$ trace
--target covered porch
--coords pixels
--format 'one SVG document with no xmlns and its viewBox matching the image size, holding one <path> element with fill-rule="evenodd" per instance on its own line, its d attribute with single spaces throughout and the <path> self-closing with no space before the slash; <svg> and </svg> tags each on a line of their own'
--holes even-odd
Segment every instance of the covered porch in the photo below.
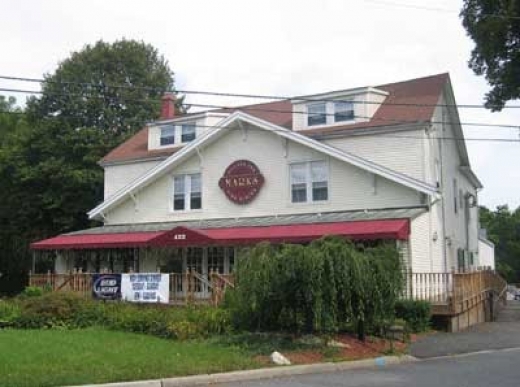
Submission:
<svg viewBox="0 0 520 387">
<path fill-rule="evenodd" d="M 240 250 L 264 241 L 275 244 L 286 243 L 297 243 L 304 244 L 327 235 L 343 236 L 359 243 L 360 247 L 384 241 L 392 241 L 398 244 L 406 244 L 410 234 L 410 218 L 424 209 L 403 209 L 397 210 L 368 211 L 263 217 L 259 218 L 222 219 L 188 222 L 122 225 L 110 225 L 63 235 L 33 243 L 34 262 L 47 261 L 49 265 L 47 270 L 36 272 L 34 263 L 30 279 L 30 285 L 57 290 L 70 290 L 89 295 L 92 290 L 92 275 L 96 273 L 170 273 L 170 301 L 176 303 L 219 301 L 224 290 L 233 286 L 234 265 L 239 264 Z"/>
</svg>

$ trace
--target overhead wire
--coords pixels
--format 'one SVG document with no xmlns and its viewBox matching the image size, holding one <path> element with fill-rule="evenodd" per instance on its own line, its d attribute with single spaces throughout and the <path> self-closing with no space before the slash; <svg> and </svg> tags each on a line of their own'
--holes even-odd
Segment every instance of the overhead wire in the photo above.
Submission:
<svg viewBox="0 0 520 387">
<path fill-rule="evenodd" d="M 520 139 L 500 138 L 452 137 L 454 136 L 431 136 L 430 139 L 437 140 L 470 141 L 504 142 L 509 143 L 520 143 Z M 356 137 L 360 137 L 368 133 L 349 133 L 350 129 L 345 129 L 345 130 L 327 133 L 320 132 L 308 133 L 306 134 L 304 129 L 300 132 L 308 137 L 326 139 L 343 138 L 347 136 Z M 425 140 L 429 137 L 422 136 L 400 135 L 401 134 L 394 135 L 387 133 L 377 133 L 378 138 L 391 138 L 410 139 Z M 237 130 L 241 128 L 230 128 L 229 126 L 194 124 L 190 124 L 191 127 L 202 129 L 209 129 L 213 130 L 222 129 L 228 129 Z M 82 117 L 72 117 L 70 116 L 56 117 L 49 116 L 45 118 L 54 119 L 68 119 L 66 118 L 77 119 Z M 293 131 L 289 129 L 276 129 L 272 132 L 283 132 L 290 131 L 296 133 L 300 131 Z M 417 122 L 415 128 L 419 129 L 423 129 L 427 123 L 421 123 Z M 23 115 L 23 112 L 0 112 L 0 114 L 12 114 Z M 415 127 L 411 127 L 401 131 L 411 131 Z M 163 123 L 162 125 L 158 123 L 158 126 L 162 126 L 174 123 Z M 263 130 L 262 128 L 258 128 L 252 127 L 252 129 Z M 186 145 L 184 143 L 176 145 Z"/>
<path fill-rule="evenodd" d="M 207 104 L 186 103 L 187 106 L 191 106 L 207 108 L 230 110 L 241 110 L 245 111 L 250 110 L 252 111 L 278 113 L 297 114 L 307 115 L 306 112 L 291 110 L 266 108 L 255 105 L 237 106 L 234 107 L 225 105 Z M 428 123 L 437 124 L 449 124 L 473 127 L 505 128 L 512 129 L 519 129 L 520 125 L 506 124 L 498 124 L 467 122 L 455 122 L 443 120 L 429 120 Z M 417 120 L 392 119 L 380 117 L 370 117 L 357 115 L 353 118 L 366 119 L 397 124 L 410 124 L 417 123 Z M 102 94 L 98 95 L 92 95 L 68 93 L 64 93 L 49 91 L 50 94 L 62 96 L 68 96 L 88 98 L 102 98 L 107 96 Z M 32 90 L 8 88 L 0 88 L 0 92 L 9 92 L 29 94 L 42 94 L 46 92 L 36 90 Z M 129 102 L 147 102 L 145 103 L 155 102 L 159 103 L 160 99 L 151 98 L 145 99 L 137 99 L 127 98 L 123 96 L 122 100 Z M 334 113 L 321 113 L 318 115 L 327 116 L 334 116 Z"/>
<path fill-rule="evenodd" d="M 432 7 L 420 5 L 383 0 L 363 0 L 366 2 L 376 4 L 413 9 L 446 13 L 460 14 L 459 10 L 444 8 Z M 513 16 L 501 14 L 480 13 L 477 15 L 486 18 L 499 18 L 516 20 L 520 20 L 520 16 Z"/>
<path fill-rule="evenodd" d="M 105 84 L 96 84 L 88 82 L 62 81 L 56 81 L 39 78 L 31 78 L 6 75 L 0 75 L 0 79 L 15 81 L 37 83 L 48 83 L 62 85 L 66 86 L 75 85 L 83 87 L 103 89 L 119 89 L 142 90 L 160 94 L 167 92 L 172 92 L 184 94 L 189 94 L 222 97 L 231 97 L 274 100 L 280 100 L 278 101 L 290 100 L 306 102 L 340 102 L 344 100 L 338 99 L 301 96 L 292 96 L 270 95 L 239 93 L 210 91 L 181 89 L 169 90 L 162 88 L 156 88 L 131 85 Z M 455 107 L 459 109 L 487 109 L 483 104 L 437 104 L 412 103 L 394 102 L 386 102 L 387 105 L 392 106 L 415 107 Z M 371 101 L 353 101 L 346 98 L 345 102 L 349 102 L 361 104 L 380 104 L 379 102 Z M 506 105 L 504 109 L 520 109 L 520 105 Z"/>
</svg>

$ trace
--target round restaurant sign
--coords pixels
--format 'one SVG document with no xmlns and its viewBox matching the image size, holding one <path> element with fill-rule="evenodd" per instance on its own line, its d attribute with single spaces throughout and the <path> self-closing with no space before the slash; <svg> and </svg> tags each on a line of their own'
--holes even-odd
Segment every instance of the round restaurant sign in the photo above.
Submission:
<svg viewBox="0 0 520 387">
<path fill-rule="evenodd" d="M 223 176 L 219 181 L 219 186 L 225 193 L 229 200 L 237 204 L 247 204 L 255 198 L 264 183 L 264 178 L 257 166 L 249 160 L 237 160 L 228 166 Z"/>
</svg>

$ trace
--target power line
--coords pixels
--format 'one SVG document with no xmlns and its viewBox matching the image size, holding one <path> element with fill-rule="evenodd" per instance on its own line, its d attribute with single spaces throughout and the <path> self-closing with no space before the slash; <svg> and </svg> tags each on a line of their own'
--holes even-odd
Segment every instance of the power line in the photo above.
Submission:
<svg viewBox="0 0 520 387">
<path fill-rule="evenodd" d="M 376 4 L 387 5 L 397 7 L 413 9 L 420 10 L 433 11 L 435 12 L 460 14 L 459 10 L 443 8 L 425 6 L 406 3 L 400 3 L 391 1 L 383 0 L 365 0 L 363 1 Z M 520 20 L 520 16 L 514 16 L 495 14 L 491 14 L 481 13 L 477 15 L 486 18 L 499 18 L 516 20 Z"/>
<path fill-rule="evenodd" d="M 520 139 L 496 138 L 478 138 L 472 137 L 468 138 L 460 137 L 438 136 L 434 136 L 429 139 L 460 141 L 482 141 L 497 142 L 520 143 Z M 339 133 L 315 133 L 305 134 L 305 130 L 300 131 L 291 131 L 293 132 L 302 134 L 312 138 L 316 138 L 325 137 L 326 139 L 337 138 L 344 138 L 346 133 L 349 130 L 344 130 Z M 386 133 L 381 134 L 374 134 L 381 138 L 417 139 L 422 141 L 428 138 L 423 136 L 399 135 L 393 135 Z M 214 130 L 224 128 L 231 129 L 227 126 L 194 124 L 193 127 L 198 128 Z M 47 119 L 57 119 L 66 118 L 77 119 L 82 117 L 74 117 L 70 116 L 58 117 L 48 116 Z M 23 115 L 23 112 L 0 112 L 0 114 L 12 114 Z M 285 132 L 285 130 L 279 129 L 274 130 L 274 132 Z M 423 125 L 418 124 L 417 129 L 423 128 Z M 260 130 L 264 129 L 252 127 L 253 129 Z M 240 128 L 230 128 L 234 130 L 240 130 Z M 360 136 L 359 134 L 351 136 Z"/>
<path fill-rule="evenodd" d="M 48 83 L 69 86 L 74 85 L 91 88 L 106 89 L 119 89 L 142 90 L 156 93 L 173 92 L 188 94 L 213 96 L 222 97 L 232 97 L 275 100 L 292 100 L 314 102 L 341 102 L 341 99 L 316 98 L 301 96 L 291 96 L 269 95 L 238 93 L 209 91 L 180 89 L 172 90 L 166 90 L 162 88 L 156 88 L 137 86 L 106 84 L 97 85 L 92 83 L 84 82 L 62 81 L 54 81 L 38 78 L 16 77 L 17 76 L 0 75 L 0 79 L 24 82 L 41 83 Z M 406 103 L 386 102 L 385 104 L 391 106 L 416 107 L 455 107 L 459 109 L 487 109 L 483 104 L 432 104 Z M 379 102 L 367 101 L 360 101 L 344 100 L 347 102 L 362 104 L 380 104 Z M 507 109 L 520 109 L 520 105 L 503 106 Z"/>
<path fill-rule="evenodd" d="M 281 113 L 294 114 L 292 113 L 308 115 L 305 112 L 290 110 L 262 108 L 257 105 L 252 105 L 233 107 L 222 105 L 189 103 L 185 105 L 191 106 L 227 110 L 239 110 L 246 111 L 248 110 L 262 112 Z M 423 123 L 440 124 L 448 124 L 475 127 L 503 128 L 512 129 L 519 129 L 520 125 L 504 124 L 477 123 L 473 122 L 457 122 L 433 120 L 430 120 Z M 359 116 L 354 116 L 354 118 L 371 120 L 396 124 L 413 124 L 419 121 L 375 117 Z M 44 94 L 44 91 L 29 90 L 6 88 L 0 88 L 0 91 L 30 94 Z M 91 98 L 101 98 L 105 95 L 91 95 L 67 93 L 50 92 L 50 94 L 62 96 L 71 96 Z M 122 99 L 128 102 L 159 102 L 159 100 L 154 98 L 144 99 L 131 99 L 123 97 Z M 334 116 L 334 113 L 322 113 L 321 116 Z"/>
</svg>

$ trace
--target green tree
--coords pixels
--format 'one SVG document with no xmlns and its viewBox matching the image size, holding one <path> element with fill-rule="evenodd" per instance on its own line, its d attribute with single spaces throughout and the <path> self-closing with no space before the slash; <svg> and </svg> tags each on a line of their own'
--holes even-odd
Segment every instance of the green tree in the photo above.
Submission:
<svg viewBox="0 0 520 387">
<path fill-rule="evenodd" d="M 475 43 L 475 47 L 472 51 L 469 66 L 477 75 L 484 75 L 492 89 L 486 95 L 486 107 L 494 111 L 500 111 L 507 101 L 520 98 L 520 2 L 516 0 L 465 0 L 461 13 L 463 25 L 468 34 Z"/>
<path fill-rule="evenodd" d="M 0 95 L 0 207 L 0 293 L 9 292 L 10 289 L 17 289 L 21 286 L 19 284 L 27 274 L 27 254 L 26 249 L 20 249 L 22 237 L 19 233 L 14 233 L 10 232 L 10 224 L 13 218 L 15 211 L 10 207 L 10 203 L 13 193 L 12 189 L 13 183 L 12 177 L 6 163 L 10 156 L 10 152 L 13 136 L 19 133 L 27 133 L 28 129 L 22 110 L 16 104 L 16 100 L 12 97 L 7 98 Z"/>
<path fill-rule="evenodd" d="M 73 54 L 59 65 L 55 73 L 46 75 L 41 97 L 29 99 L 25 110 L 16 107 L 13 100 L 0 99 L 0 135 L 0 237 L 0 270 L 4 275 L 0 280 L 0 292 L 13 292 L 21 289 L 26 282 L 25 276 L 30 268 L 29 245 L 32 241 L 91 226 L 86 213 L 103 199 L 103 172 L 97 163 L 108 151 L 158 115 L 162 93 L 173 89 L 173 74 L 164 58 L 151 46 L 142 42 L 123 40 L 111 44 L 100 41 Z"/>
<path fill-rule="evenodd" d="M 491 211 L 484 207 L 480 207 L 480 222 L 483 228 L 486 228 L 488 232 L 488 237 L 495 245 L 496 269 L 509 282 L 520 282 L 520 207 L 512 212 L 507 205 L 497 206 L 496 211 Z"/>
<path fill-rule="evenodd" d="M 158 117 L 161 97 L 165 91 L 172 91 L 174 83 L 173 73 L 164 57 L 151 45 L 132 40 L 122 40 L 112 43 L 99 41 L 92 45 L 87 45 L 80 51 L 72 53 L 70 57 L 60 63 L 55 73 L 44 75 L 45 81 L 42 85 L 42 97 L 32 98 L 28 103 L 28 111 L 32 119 L 39 119 L 43 117 L 54 116 L 66 118 L 70 127 L 94 127 L 103 131 L 112 132 L 115 136 L 132 134 L 146 122 Z"/>
</svg>

